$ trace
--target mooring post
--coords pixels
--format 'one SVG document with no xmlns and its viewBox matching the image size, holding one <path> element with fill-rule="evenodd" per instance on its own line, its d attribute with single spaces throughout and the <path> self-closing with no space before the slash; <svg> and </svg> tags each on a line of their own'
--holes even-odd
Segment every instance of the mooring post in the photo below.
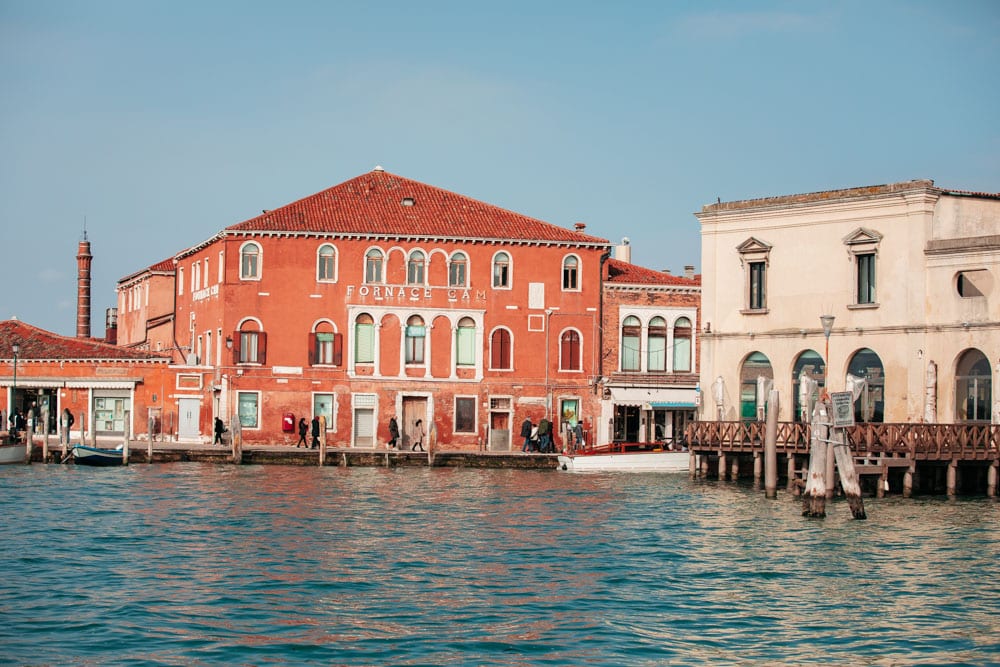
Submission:
<svg viewBox="0 0 1000 667">
<path fill-rule="evenodd" d="M 835 468 L 836 460 L 833 449 L 833 444 L 827 441 L 826 464 L 825 472 L 826 476 L 826 498 L 831 500 L 834 496 L 836 477 L 836 472 Z M 828 428 L 828 434 L 832 434 L 832 429 Z"/>
<path fill-rule="evenodd" d="M 753 451 L 753 481 L 755 488 L 760 488 L 763 484 L 763 456 L 761 451 Z"/>
<path fill-rule="evenodd" d="M 129 461 L 130 437 L 130 414 L 128 410 L 124 414 L 124 436 L 122 457 L 124 465 L 128 465 Z"/>
<path fill-rule="evenodd" d="M 764 458 L 765 480 L 765 498 L 776 498 L 777 484 L 777 427 L 779 407 L 779 391 L 773 388 L 769 393 L 767 407 L 767 414 L 765 428 Z"/>
<path fill-rule="evenodd" d="M 730 475 L 729 479 L 735 482 L 739 480 L 740 465 L 739 454 L 733 454 L 730 466 Z"/>
<path fill-rule="evenodd" d="M 241 423 L 238 414 L 234 414 L 230 422 L 231 437 L 232 441 L 231 444 L 232 452 L 231 456 L 233 464 L 238 464 L 242 463 L 242 440 Z"/>
<path fill-rule="evenodd" d="M 845 428 L 835 428 L 832 431 L 833 448 L 840 477 L 841 485 L 854 518 L 860 520 L 867 519 L 861 495 L 861 490 L 851 451 L 847 444 Z"/>
<path fill-rule="evenodd" d="M 797 472 L 796 463 L 796 455 L 790 451 L 787 456 L 786 466 L 787 482 L 787 490 L 792 492 L 796 495 L 798 495 L 800 490 L 796 477 Z"/>
<path fill-rule="evenodd" d="M 49 422 L 49 406 L 45 404 L 42 408 L 43 437 L 42 446 L 42 462 L 48 462 L 49 451 L 49 430 L 48 426 Z"/>
<path fill-rule="evenodd" d="M 690 479 L 694 479 L 697 477 L 698 467 L 697 455 L 692 448 L 689 452 L 689 475 Z"/>
<path fill-rule="evenodd" d="M 911 462 L 911 463 L 904 473 L 903 480 L 903 498 L 911 498 L 915 472 L 915 462 Z"/>
<path fill-rule="evenodd" d="M 718 477 L 719 481 L 725 481 L 727 478 L 727 458 L 724 452 L 720 451 L 719 455 L 718 466 Z"/>
<path fill-rule="evenodd" d="M 34 421 L 33 417 L 27 420 L 27 429 L 25 433 L 25 457 L 24 461 L 26 464 L 30 464 L 31 460 L 33 445 Z"/>
<path fill-rule="evenodd" d="M 803 516 L 825 518 L 826 488 L 827 479 L 826 469 L 828 429 L 827 425 L 828 411 L 826 402 L 822 400 L 817 402 L 811 422 L 812 430 L 810 449 L 810 457 L 805 489 L 803 496 Z"/>
<path fill-rule="evenodd" d="M 946 493 L 948 497 L 953 497 L 956 495 L 957 483 L 957 473 L 958 463 L 957 459 L 952 459 L 948 464 L 947 470 Z"/>
<path fill-rule="evenodd" d="M 148 419 L 147 434 L 148 434 L 147 451 L 147 464 L 152 463 L 153 459 L 153 436 L 155 425 L 155 419 L 151 414 Z"/>
<path fill-rule="evenodd" d="M 327 444 L 324 431 L 324 437 L 320 441 L 319 453 L 318 460 L 318 465 L 321 467 L 324 467 L 327 453 Z"/>
<path fill-rule="evenodd" d="M 1000 469 L 1000 461 L 993 461 L 991 465 L 988 467 L 987 474 L 987 497 L 992 497 L 997 495 L 998 469 Z"/>
</svg>

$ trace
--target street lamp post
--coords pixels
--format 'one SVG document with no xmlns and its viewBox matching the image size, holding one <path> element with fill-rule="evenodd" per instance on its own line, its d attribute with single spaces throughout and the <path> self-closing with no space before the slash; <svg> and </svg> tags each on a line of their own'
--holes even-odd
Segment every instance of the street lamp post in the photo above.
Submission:
<svg viewBox="0 0 1000 667">
<path fill-rule="evenodd" d="M 835 316 L 830 314 L 820 315 L 823 332 L 825 337 L 824 374 L 824 381 L 823 398 L 828 398 L 829 372 L 830 374 L 829 363 L 829 340 L 835 318 Z"/>
</svg>

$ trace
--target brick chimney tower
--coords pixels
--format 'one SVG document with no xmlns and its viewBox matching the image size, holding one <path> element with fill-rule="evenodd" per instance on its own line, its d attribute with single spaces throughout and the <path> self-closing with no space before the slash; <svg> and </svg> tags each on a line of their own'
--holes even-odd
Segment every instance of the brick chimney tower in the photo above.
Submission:
<svg viewBox="0 0 1000 667">
<path fill-rule="evenodd" d="M 77 328 L 76 337 L 81 338 L 91 338 L 91 270 L 92 256 L 90 250 L 90 244 L 84 231 L 83 239 L 79 242 L 77 258 L 78 268 L 78 285 Z"/>
</svg>

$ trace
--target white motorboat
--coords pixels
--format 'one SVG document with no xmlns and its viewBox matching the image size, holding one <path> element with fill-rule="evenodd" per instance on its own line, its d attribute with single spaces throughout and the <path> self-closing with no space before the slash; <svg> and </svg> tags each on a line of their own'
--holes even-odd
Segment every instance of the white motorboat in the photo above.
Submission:
<svg viewBox="0 0 1000 667">
<path fill-rule="evenodd" d="M 598 450 L 559 454 L 558 459 L 558 470 L 570 472 L 678 472 L 688 472 L 689 468 L 690 455 L 687 451 L 657 449 L 655 450 L 621 451 Z"/>
<path fill-rule="evenodd" d="M 5 464 L 24 463 L 26 458 L 26 444 L 4 444 L 0 446 L 0 464 Z"/>
</svg>

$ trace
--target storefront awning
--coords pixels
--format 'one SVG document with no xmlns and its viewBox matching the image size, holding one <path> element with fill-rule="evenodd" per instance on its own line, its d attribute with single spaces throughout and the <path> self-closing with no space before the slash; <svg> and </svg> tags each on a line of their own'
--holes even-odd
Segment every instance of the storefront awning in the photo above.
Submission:
<svg viewBox="0 0 1000 667">
<path fill-rule="evenodd" d="M 644 409 L 660 408 L 689 409 L 694 409 L 695 403 L 696 391 L 693 387 L 689 389 L 667 388 L 611 387 L 611 401 L 617 405 L 629 405 L 638 406 Z"/>
<path fill-rule="evenodd" d="M 654 401 L 649 403 L 652 408 L 667 409 L 694 409 L 697 407 L 694 402 L 674 401 Z"/>
</svg>

